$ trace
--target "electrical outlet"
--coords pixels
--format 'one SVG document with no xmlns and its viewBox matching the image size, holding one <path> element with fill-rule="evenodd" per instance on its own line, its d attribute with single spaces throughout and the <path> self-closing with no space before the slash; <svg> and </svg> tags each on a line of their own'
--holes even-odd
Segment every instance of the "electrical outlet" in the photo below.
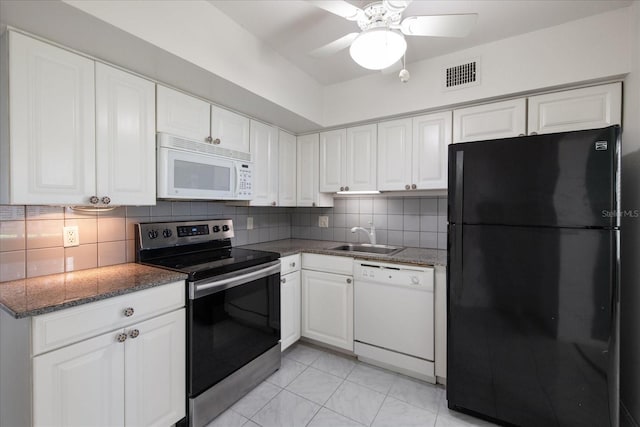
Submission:
<svg viewBox="0 0 640 427">
<path fill-rule="evenodd" d="M 253 221 L 253 217 L 247 217 L 247 230 L 252 230 L 254 227 Z"/>
<path fill-rule="evenodd" d="M 329 217 L 327 216 L 319 216 L 318 219 L 318 226 L 321 228 L 328 228 L 329 222 Z"/>
<path fill-rule="evenodd" d="M 63 246 L 66 247 L 79 246 L 79 233 L 78 226 L 65 226 L 63 229 Z"/>
</svg>

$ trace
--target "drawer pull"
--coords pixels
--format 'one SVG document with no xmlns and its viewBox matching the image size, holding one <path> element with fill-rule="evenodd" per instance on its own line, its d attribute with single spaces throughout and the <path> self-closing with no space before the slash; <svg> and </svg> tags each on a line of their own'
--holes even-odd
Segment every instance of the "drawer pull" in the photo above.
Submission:
<svg viewBox="0 0 640 427">
<path fill-rule="evenodd" d="M 295 262 L 291 262 L 290 265 L 290 267 L 294 268 L 296 265 L 296 263 Z"/>
<path fill-rule="evenodd" d="M 284 284 L 286 283 L 286 278 L 281 278 L 281 283 Z"/>
<path fill-rule="evenodd" d="M 139 336 L 140 332 L 138 329 L 134 329 L 129 332 L 129 337 L 133 339 L 137 338 Z"/>
<path fill-rule="evenodd" d="M 352 283 L 352 279 L 348 278 L 347 277 L 346 281 L 349 285 L 350 284 Z"/>
<path fill-rule="evenodd" d="M 125 317 L 131 317 L 134 313 L 134 309 L 131 307 L 129 307 L 125 309 L 123 314 L 124 314 Z"/>
<path fill-rule="evenodd" d="M 127 339 L 127 335 L 124 333 L 119 333 L 116 337 L 117 342 L 122 343 Z"/>
</svg>

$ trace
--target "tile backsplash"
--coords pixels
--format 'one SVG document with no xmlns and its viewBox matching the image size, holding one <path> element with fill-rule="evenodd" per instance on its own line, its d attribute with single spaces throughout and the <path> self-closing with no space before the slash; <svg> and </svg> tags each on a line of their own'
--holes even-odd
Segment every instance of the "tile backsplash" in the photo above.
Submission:
<svg viewBox="0 0 640 427">
<path fill-rule="evenodd" d="M 161 201 L 151 207 L 120 207 L 108 212 L 85 213 L 62 207 L 48 206 L 16 206 L 0 205 L 0 282 L 123 263 L 135 261 L 134 224 L 140 222 L 193 220 L 220 218 L 231 218 L 234 222 L 235 233 L 234 246 L 290 238 L 360 242 L 369 241 L 363 233 L 351 233 L 350 228 L 356 226 L 369 227 L 368 222 L 372 220 L 376 227 L 378 243 L 404 246 L 446 249 L 446 197 L 376 197 L 336 198 L 334 208 L 298 208 L 229 206 L 222 202 L 171 202 Z M 63 226 L 78 226 L 80 246 L 63 248 Z M 321 228 L 317 224 L 320 215 L 328 216 L 329 228 Z M 253 217 L 253 229 L 247 231 L 247 217 Z"/>
<path fill-rule="evenodd" d="M 390 197 L 376 196 L 374 197 L 348 198 L 335 198 L 333 208 L 296 208 L 292 214 L 292 238 L 298 238 L 368 243 L 368 237 L 362 232 L 350 233 L 351 227 L 360 226 L 369 229 L 369 222 L 373 222 L 376 228 L 377 243 L 413 247 L 446 249 L 447 235 L 447 197 Z M 328 216 L 329 228 L 320 228 L 318 219 L 320 215 Z"/>
</svg>

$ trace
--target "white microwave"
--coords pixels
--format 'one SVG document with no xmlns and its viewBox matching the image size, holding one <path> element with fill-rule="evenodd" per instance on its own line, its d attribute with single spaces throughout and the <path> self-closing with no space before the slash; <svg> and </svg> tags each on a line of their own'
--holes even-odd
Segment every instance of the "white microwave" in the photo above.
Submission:
<svg viewBox="0 0 640 427">
<path fill-rule="evenodd" d="M 157 133 L 157 198 L 162 199 L 195 199 L 218 200 L 252 200 L 253 165 L 249 160 L 250 155 L 214 146 L 210 144 L 188 140 L 164 133 Z"/>
</svg>

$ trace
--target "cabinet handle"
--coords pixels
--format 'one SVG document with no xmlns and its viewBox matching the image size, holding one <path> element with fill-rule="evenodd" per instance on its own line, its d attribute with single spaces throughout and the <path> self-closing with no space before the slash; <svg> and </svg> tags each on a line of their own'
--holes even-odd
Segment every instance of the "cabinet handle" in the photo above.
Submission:
<svg viewBox="0 0 640 427">
<path fill-rule="evenodd" d="M 312 207 L 316 207 L 316 202 L 312 202 Z"/>
<path fill-rule="evenodd" d="M 284 284 L 286 283 L 286 278 L 281 278 L 281 283 Z"/>
<path fill-rule="evenodd" d="M 125 317 L 131 317 L 134 313 L 134 309 L 131 307 L 129 307 L 125 309 L 123 313 Z"/>
<path fill-rule="evenodd" d="M 127 339 L 127 335 L 124 333 L 119 333 L 116 337 L 117 342 L 122 343 Z"/>
<path fill-rule="evenodd" d="M 134 329 L 129 332 L 129 337 L 133 339 L 137 338 L 139 336 L 140 332 L 138 329 Z"/>
<path fill-rule="evenodd" d="M 213 138 L 210 136 L 208 136 L 205 138 L 205 142 L 210 143 L 214 142 L 213 141 Z"/>
<path fill-rule="evenodd" d="M 274 200 L 271 204 L 271 206 L 276 206 L 276 202 Z"/>
<path fill-rule="evenodd" d="M 349 285 L 350 284 L 352 283 L 352 279 L 348 278 L 347 277 L 346 281 Z"/>
<path fill-rule="evenodd" d="M 340 187 L 340 191 L 345 191 L 344 188 L 345 187 Z"/>
<path fill-rule="evenodd" d="M 406 185 L 405 186 L 405 190 L 409 190 L 410 189 L 410 185 L 408 184 Z"/>
<path fill-rule="evenodd" d="M 96 196 L 92 196 L 89 198 L 89 202 L 92 204 L 96 204 L 99 203 L 99 198 Z"/>
<path fill-rule="evenodd" d="M 530 135 L 538 135 L 537 132 L 531 132 Z"/>
<path fill-rule="evenodd" d="M 218 145 L 222 142 L 221 141 L 219 138 L 217 138 L 213 140 L 213 144 Z"/>
<path fill-rule="evenodd" d="M 521 137 L 526 135 L 523 133 L 519 134 L 518 137 Z"/>
<path fill-rule="evenodd" d="M 101 200 L 103 204 L 108 205 L 111 201 L 111 199 L 107 196 L 103 196 Z"/>
<path fill-rule="evenodd" d="M 412 184 L 411 187 L 411 189 L 415 190 L 416 188 L 417 190 L 417 185 L 416 184 Z"/>
<path fill-rule="evenodd" d="M 345 186 L 345 191 L 349 191 L 349 187 L 347 186 Z"/>
<path fill-rule="evenodd" d="M 295 262 L 291 262 L 290 264 L 290 268 L 291 266 L 292 268 L 296 266 L 296 263 Z"/>
</svg>

